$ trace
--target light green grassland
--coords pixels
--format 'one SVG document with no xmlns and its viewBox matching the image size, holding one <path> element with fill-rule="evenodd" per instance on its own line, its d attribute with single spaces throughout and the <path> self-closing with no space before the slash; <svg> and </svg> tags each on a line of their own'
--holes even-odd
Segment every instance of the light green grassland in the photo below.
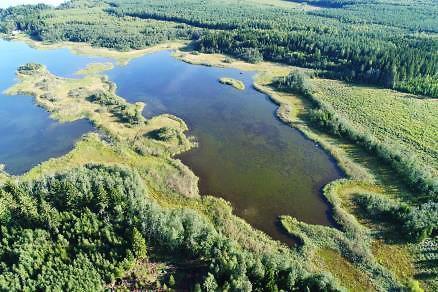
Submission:
<svg viewBox="0 0 438 292">
<path fill-rule="evenodd" d="M 219 79 L 219 82 L 222 84 L 228 85 L 233 87 L 238 90 L 244 90 L 245 88 L 245 86 L 243 82 L 242 81 L 231 78 L 225 77 L 223 77 Z"/>
<path fill-rule="evenodd" d="M 438 141 L 437 137 L 438 129 L 438 103 L 432 99 L 423 99 L 409 94 L 401 93 L 391 90 L 363 86 L 351 85 L 339 81 L 322 79 L 314 79 L 312 83 L 316 86 L 316 94 L 323 102 L 331 105 L 338 114 L 352 123 L 365 133 L 369 133 L 381 141 L 385 140 L 407 153 L 415 153 L 425 164 L 433 167 L 438 176 Z"/>
</svg>

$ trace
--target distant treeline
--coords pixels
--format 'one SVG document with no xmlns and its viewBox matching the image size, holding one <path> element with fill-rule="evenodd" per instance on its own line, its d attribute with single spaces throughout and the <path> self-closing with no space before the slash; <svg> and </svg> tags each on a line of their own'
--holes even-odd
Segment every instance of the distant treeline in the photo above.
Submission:
<svg viewBox="0 0 438 292">
<path fill-rule="evenodd" d="M 345 14 L 345 17 L 339 17 L 340 21 L 333 21 L 336 17 L 328 14 L 334 10 L 328 9 L 313 11 L 308 14 L 287 12 L 278 8 L 267 8 L 261 11 L 256 7 L 235 7 L 227 2 L 222 5 L 214 2 L 206 5 L 191 1 L 183 1 L 176 6 L 173 1 L 160 1 L 160 6 L 153 1 L 147 5 L 141 4 L 135 1 L 112 1 L 115 5 L 106 11 L 118 16 L 132 16 L 145 19 L 154 19 L 180 22 L 205 29 L 199 37 L 195 36 L 197 49 L 206 52 L 217 52 L 229 54 L 253 62 L 266 60 L 319 69 L 327 77 L 378 85 L 438 98 L 438 43 L 431 37 L 413 37 L 409 32 L 417 27 L 408 27 L 408 32 L 393 28 L 387 30 L 365 19 L 355 20 L 348 18 L 350 10 L 344 9 L 333 9 Z M 393 19 L 398 19 L 404 23 L 427 21 L 438 26 L 438 22 L 424 4 L 410 7 L 391 5 L 384 3 L 370 5 L 369 1 L 309 1 L 332 7 L 357 4 L 351 12 L 352 16 L 362 12 L 367 14 L 374 13 L 375 18 L 382 14 L 380 23 L 397 26 Z M 403 17 L 394 16 L 399 10 L 403 12 Z M 438 11 L 431 2 L 430 9 Z M 418 12 L 412 13 L 414 8 L 418 8 Z M 419 32 L 428 28 L 417 28 Z M 392 13 L 390 18 L 383 14 Z"/>
<path fill-rule="evenodd" d="M 287 0 L 291 2 L 292 2 L 308 4 L 314 6 L 326 8 L 341 8 L 347 5 L 349 5 L 357 3 L 364 2 L 364 0 L 314 0 Z M 370 0 L 369 1 L 370 3 L 374 2 L 376 1 Z"/>
<path fill-rule="evenodd" d="M 172 39 L 194 39 L 198 50 L 205 52 L 219 52 L 239 57 L 251 62 L 266 60 L 318 69 L 325 77 L 372 84 L 436 98 L 438 97 L 438 42 L 430 35 L 420 32 L 435 32 L 438 25 L 437 8 L 432 1 L 412 2 L 401 5 L 382 0 L 371 4 L 367 1 L 349 0 L 325 0 L 305 1 L 318 5 L 343 7 L 305 11 L 277 6 L 232 1 L 162 0 L 141 1 L 129 0 L 91 1 L 78 0 L 69 2 L 57 10 L 43 5 L 18 7 L 3 10 L 0 14 L 3 31 L 17 28 L 38 39 L 53 41 L 67 40 L 81 42 L 88 42 L 94 45 L 123 50 L 142 47 Z"/>
<path fill-rule="evenodd" d="M 254 62 L 266 60 L 322 70 L 321 75 L 326 77 L 350 81 L 379 85 L 384 87 L 397 89 L 412 93 L 422 94 L 431 97 L 438 98 L 438 55 L 432 49 L 438 49 L 438 45 L 431 40 L 418 42 L 414 45 L 407 43 L 404 39 L 399 39 L 399 45 L 372 40 L 359 36 L 354 36 L 350 38 L 313 32 L 296 31 L 288 32 L 273 30 L 236 30 L 223 32 L 205 32 L 196 43 L 196 48 L 203 52 L 228 54 Z"/>
</svg>

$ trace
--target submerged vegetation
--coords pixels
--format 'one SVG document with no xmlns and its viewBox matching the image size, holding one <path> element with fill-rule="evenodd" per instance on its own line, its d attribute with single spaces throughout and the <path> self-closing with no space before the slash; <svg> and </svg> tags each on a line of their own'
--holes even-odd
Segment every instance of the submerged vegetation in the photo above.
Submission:
<svg viewBox="0 0 438 292">
<path fill-rule="evenodd" d="M 59 121 L 71 121 L 87 117 L 100 131 L 84 137 L 68 155 L 42 163 L 21 177 L 12 177 L 0 170 L 0 290 L 87 290 L 124 289 L 230 291 L 266 290 L 335 291 L 345 289 L 352 291 L 388 290 L 435 291 L 438 287 L 437 255 L 438 215 L 437 145 L 438 113 L 437 30 L 436 5 L 431 1 L 386 1 L 336 0 L 282 1 L 271 0 L 201 1 L 72 0 L 55 9 L 46 5 L 24 6 L 0 10 L 0 33 L 24 32 L 34 40 L 54 43 L 63 41 L 87 43 L 93 46 L 120 50 L 126 53 L 88 47 L 77 51 L 93 52 L 125 62 L 148 51 L 147 47 L 160 44 L 156 49 L 165 49 L 167 42 L 177 40 L 191 41 L 197 54 L 181 51 L 176 55 L 188 62 L 241 68 L 258 72 L 254 86 L 271 97 L 279 106 L 277 114 L 283 122 L 297 128 L 332 154 L 348 177 L 326 185 L 322 193 L 330 205 L 336 228 L 307 224 L 289 216 L 280 216 L 280 225 L 298 242 L 296 247 L 287 247 L 271 239 L 232 214 L 232 207 L 221 199 L 199 196 L 197 176 L 173 156 L 196 146 L 185 134 L 188 129 L 183 120 L 171 115 L 162 115 L 146 120 L 142 114 L 144 104 L 131 104 L 116 94 L 115 85 L 100 73 L 112 68 L 112 64 L 93 64 L 77 72 L 79 79 L 59 78 L 39 64 L 25 64 L 17 69 L 19 83 L 7 90 L 8 94 L 29 94 Z M 244 90 L 242 81 L 222 77 L 219 82 Z M 284 63 L 279 66 L 265 61 Z"/>
</svg>

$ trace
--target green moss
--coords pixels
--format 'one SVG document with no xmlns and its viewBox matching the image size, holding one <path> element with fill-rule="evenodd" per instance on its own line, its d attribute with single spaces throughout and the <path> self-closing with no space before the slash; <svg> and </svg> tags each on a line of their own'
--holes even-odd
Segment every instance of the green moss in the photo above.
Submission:
<svg viewBox="0 0 438 292">
<path fill-rule="evenodd" d="M 342 284 L 345 287 L 350 291 L 371 291 L 375 289 L 367 274 L 360 270 L 352 264 L 342 256 L 336 251 L 331 249 L 320 249 L 315 253 L 313 260 L 318 271 L 328 271 L 332 273 Z"/>
</svg>

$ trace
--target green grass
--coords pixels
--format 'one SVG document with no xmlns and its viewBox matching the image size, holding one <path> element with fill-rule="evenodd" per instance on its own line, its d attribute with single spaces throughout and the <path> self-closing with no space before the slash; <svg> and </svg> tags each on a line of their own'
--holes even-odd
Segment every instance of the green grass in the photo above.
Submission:
<svg viewBox="0 0 438 292">
<path fill-rule="evenodd" d="M 339 279 L 342 284 L 350 291 L 370 291 L 375 289 L 370 281 L 368 276 L 362 271 L 357 268 L 342 256 L 336 251 L 332 249 L 321 249 L 316 252 L 313 261 L 315 262 L 316 270 L 321 271 L 328 271 L 332 273 L 335 277 Z"/>
<path fill-rule="evenodd" d="M 369 246 L 373 239 L 367 234 L 356 234 L 349 236 L 339 230 L 329 227 L 307 224 L 289 216 L 280 216 L 280 223 L 287 232 L 300 240 L 301 244 L 300 248 L 303 255 L 310 270 L 330 272 L 340 283 L 344 287 L 351 291 L 387 290 L 398 285 L 396 280 L 391 271 L 377 262 L 373 255 Z"/>
<path fill-rule="evenodd" d="M 351 85 L 341 82 L 322 79 L 314 79 L 312 83 L 317 87 L 316 96 L 324 103 L 330 104 L 338 114 L 363 132 L 373 136 L 381 141 L 385 141 L 396 148 L 400 148 L 406 155 L 414 154 L 426 164 L 434 168 L 435 174 L 438 174 L 438 142 L 437 138 L 438 128 L 438 104 L 435 100 L 421 99 L 411 95 L 390 90 L 371 87 Z"/>
<path fill-rule="evenodd" d="M 223 77 L 219 79 L 219 82 L 222 84 L 228 85 L 233 87 L 238 90 L 244 90 L 245 88 L 245 86 L 243 82 L 242 81 L 231 78 L 225 77 Z"/>
</svg>

